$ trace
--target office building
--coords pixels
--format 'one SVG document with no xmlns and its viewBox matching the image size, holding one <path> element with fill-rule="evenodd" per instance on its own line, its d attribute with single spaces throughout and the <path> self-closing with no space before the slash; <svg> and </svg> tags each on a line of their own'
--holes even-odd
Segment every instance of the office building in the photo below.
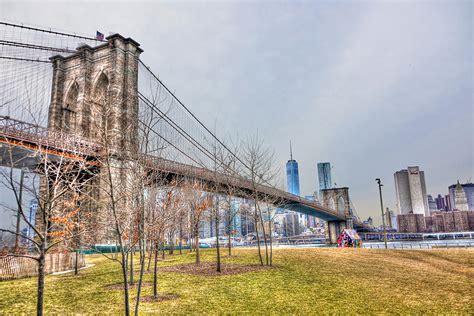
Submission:
<svg viewBox="0 0 474 316">
<path fill-rule="evenodd" d="M 453 185 L 449 186 L 449 195 L 447 196 L 452 210 L 456 209 L 459 210 L 465 210 L 474 211 L 474 184 L 470 183 L 460 184 L 458 180 L 458 183 Z M 458 201 L 456 201 L 456 196 L 458 197 Z M 460 188 L 457 189 L 458 184 Z M 465 204 L 465 203 L 467 204 L 467 209 Z"/>
<path fill-rule="evenodd" d="M 411 214 L 399 215 L 397 216 L 398 222 L 398 231 L 402 233 L 422 233 L 451 232 L 470 231 L 474 230 L 474 212 L 466 211 L 450 211 L 448 212 L 436 212 L 429 216 L 424 217 L 422 214 Z"/>
<path fill-rule="evenodd" d="M 436 202 L 431 195 L 427 195 L 428 205 L 430 213 L 430 214 L 434 212 L 438 211 L 437 203 Z"/>
<path fill-rule="evenodd" d="M 436 199 L 435 197 L 436 206 L 437 204 L 437 209 L 441 211 L 446 211 L 447 209 L 445 201 L 445 198 L 439 194 L 438 195 Z"/>
<path fill-rule="evenodd" d="M 300 196 L 300 190 L 299 177 L 298 164 L 294 158 L 293 160 L 291 142 L 290 145 L 290 160 L 286 163 L 287 183 L 287 191 L 295 195 Z"/>
<path fill-rule="evenodd" d="M 451 204 L 451 201 L 450 194 L 446 194 L 448 195 L 445 195 L 444 200 L 446 204 L 446 211 L 452 211 L 453 209 L 454 200 Z"/>
<path fill-rule="evenodd" d="M 301 214 L 305 217 L 306 221 L 306 227 L 314 227 L 319 226 L 320 219 L 314 216 Z M 305 199 L 312 201 L 316 201 L 316 200 L 314 195 L 307 195 L 306 194 Z"/>
<path fill-rule="evenodd" d="M 320 191 L 326 189 L 332 189 L 331 166 L 329 162 L 324 162 L 322 163 L 317 163 L 318 173 L 319 187 Z"/>
<path fill-rule="evenodd" d="M 285 214 L 283 215 L 285 215 L 283 219 L 283 229 L 284 235 L 288 237 L 295 236 L 301 234 L 301 227 L 300 227 L 298 214 L 294 212 L 289 212 Z"/>
<path fill-rule="evenodd" d="M 424 172 L 420 170 L 418 166 L 408 167 L 407 169 L 399 171 L 394 174 L 397 202 L 397 206 L 399 214 L 421 214 L 426 216 L 430 215 L 427 196 Z"/>
</svg>

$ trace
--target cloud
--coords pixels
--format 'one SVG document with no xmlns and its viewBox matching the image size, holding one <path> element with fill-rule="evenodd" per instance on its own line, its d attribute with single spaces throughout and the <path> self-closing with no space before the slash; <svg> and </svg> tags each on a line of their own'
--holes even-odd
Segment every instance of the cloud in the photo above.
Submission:
<svg viewBox="0 0 474 316">
<path fill-rule="evenodd" d="M 219 135 L 245 135 L 258 132 L 275 150 L 282 172 L 289 155 L 288 142 L 292 139 L 295 158 L 299 161 L 302 194 L 317 190 L 316 162 L 332 161 L 335 182 L 350 187 L 351 196 L 360 216 L 377 218 L 379 211 L 377 188 L 373 178 L 383 178 L 387 206 L 394 208 L 393 172 L 409 165 L 418 165 L 425 171 L 429 194 L 446 193 L 447 187 L 458 179 L 465 180 L 473 174 L 473 126 L 472 1 L 454 1 L 382 2 L 378 1 L 260 2 L 159 2 L 115 3 L 9 2 L 1 1 L 2 18 L 94 35 L 96 30 L 118 32 L 136 39 L 144 47 L 143 59 L 192 110 L 211 127 L 216 122 Z"/>
</svg>

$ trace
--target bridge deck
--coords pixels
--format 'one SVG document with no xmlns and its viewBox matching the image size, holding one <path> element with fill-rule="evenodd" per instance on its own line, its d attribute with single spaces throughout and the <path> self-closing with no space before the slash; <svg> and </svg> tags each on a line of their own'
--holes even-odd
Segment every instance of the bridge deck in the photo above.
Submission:
<svg viewBox="0 0 474 316">
<path fill-rule="evenodd" d="M 51 155 L 65 156 L 71 159 L 84 159 L 91 160 L 99 154 L 100 147 L 89 141 L 76 136 L 57 132 L 52 132 L 43 127 L 0 116 L 0 143 L 4 144 L 0 146 L 0 165 L 9 166 L 9 157 L 7 152 L 11 147 L 14 157 L 30 157 L 22 161 L 22 165 L 14 167 L 20 167 L 35 163 L 34 158 L 30 154 L 39 148 L 49 151 Z M 230 185 L 237 188 L 236 196 L 243 197 L 248 197 L 250 192 L 254 191 L 252 182 L 244 177 L 238 176 L 229 177 L 228 175 L 218 174 L 210 170 L 181 163 L 157 157 L 147 156 L 149 167 L 161 172 L 178 176 L 203 180 L 212 183 L 217 183 L 225 185 Z M 326 221 L 339 220 L 345 220 L 344 215 L 313 201 L 308 200 L 273 187 L 258 184 L 255 188 L 258 194 L 267 196 L 276 205 L 280 207 L 320 218 Z"/>
</svg>

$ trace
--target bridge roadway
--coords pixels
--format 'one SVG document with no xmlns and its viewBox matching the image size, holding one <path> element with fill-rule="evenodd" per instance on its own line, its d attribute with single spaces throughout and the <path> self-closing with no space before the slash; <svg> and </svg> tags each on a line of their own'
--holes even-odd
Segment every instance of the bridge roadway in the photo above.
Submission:
<svg viewBox="0 0 474 316">
<path fill-rule="evenodd" d="M 20 162 L 13 167 L 21 168 L 35 166 L 35 157 L 30 154 L 39 148 L 53 156 L 88 161 L 92 164 L 97 164 L 96 158 L 101 148 L 94 143 L 74 135 L 50 131 L 46 128 L 10 118 L 6 116 L 0 116 L 0 166 L 11 166 L 9 152 L 10 148 L 14 161 Z M 199 179 L 211 183 L 219 182 L 219 184 L 230 185 L 238 189 L 235 195 L 239 197 L 249 197 L 253 189 L 252 182 L 246 178 L 238 176 L 231 177 L 221 174 L 217 174 L 210 170 L 148 155 L 146 160 L 150 168 L 173 176 Z M 345 217 L 334 210 L 317 203 L 269 186 L 258 185 L 255 190 L 261 195 L 265 195 L 271 199 L 274 205 L 290 210 L 320 218 L 326 221 L 345 221 Z M 354 221 L 354 226 L 362 227 L 360 222 Z"/>
</svg>

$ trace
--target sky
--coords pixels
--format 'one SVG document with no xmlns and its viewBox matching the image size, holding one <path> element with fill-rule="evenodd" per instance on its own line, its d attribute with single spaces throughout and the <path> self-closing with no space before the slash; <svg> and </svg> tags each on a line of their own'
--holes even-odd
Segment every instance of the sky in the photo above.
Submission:
<svg viewBox="0 0 474 316">
<path fill-rule="evenodd" d="M 285 163 L 289 158 L 289 143 L 291 139 L 294 158 L 299 162 L 301 191 L 304 196 L 318 190 L 317 162 L 331 162 L 334 182 L 339 186 L 349 186 L 352 202 L 358 215 L 364 219 L 370 216 L 380 223 L 380 206 L 376 178 L 382 178 L 385 206 L 396 209 L 393 172 L 415 165 L 424 170 L 428 194 L 448 194 L 447 187 L 459 180 L 465 182 L 472 178 L 474 171 L 474 130 L 473 1 L 169 1 L 129 2 L 53 1 L 30 2 L 0 0 L 0 19 L 94 36 L 97 30 L 105 34 L 118 33 L 136 40 L 144 50 L 141 58 L 193 112 L 209 126 L 214 126 L 221 137 L 258 134 L 274 151 L 283 184 Z"/>
</svg>

